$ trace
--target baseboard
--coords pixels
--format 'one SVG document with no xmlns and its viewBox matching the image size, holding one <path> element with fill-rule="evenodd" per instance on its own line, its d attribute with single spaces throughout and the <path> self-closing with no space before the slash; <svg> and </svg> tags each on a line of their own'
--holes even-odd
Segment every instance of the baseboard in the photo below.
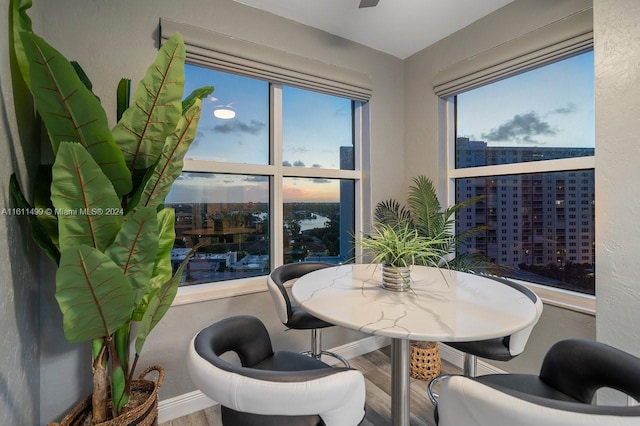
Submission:
<svg viewBox="0 0 640 426">
<path fill-rule="evenodd" d="M 190 414 L 218 404 L 198 390 L 159 401 L 158 406 L 158 423 L 164 423 Z"/>
<path fill-rule="evenodd" d="M 195 391 L 159 401 L 158 408 L 158 423 L 164 423 L 182 417 L 215 405 L 218 403 L 209 398 L 200 391 Z M 372 336 L 329 349 L 329 350 L 338 354 L 346 358 L 356 357 L 373 351 L 386 346 L 390 344 L 390 339 L 382 336 Z M 326 357 L 322 359 L 329 364 L 340 362 L 332 357 Z"/>
<path fill-rule="evenodd" d="M 348 359 L 362 355 L 376 350 L 389 345 L 390 343 L 390 338 L 382 336 L 372 336 L 355 341 L 339 346 L 328 350 L 340 355 Z M 340 361 L 332 357 L 323 357 L 322 361 L 328 364 L 333 365 L 340 362 Z"/>
</svg>

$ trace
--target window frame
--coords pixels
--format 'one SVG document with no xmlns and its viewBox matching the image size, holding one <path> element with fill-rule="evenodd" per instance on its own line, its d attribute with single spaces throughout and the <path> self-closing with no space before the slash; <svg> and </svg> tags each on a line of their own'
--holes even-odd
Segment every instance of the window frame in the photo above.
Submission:
<svg viewBox="0 0 640 426">
<path fill-rule="evenodd" d="M 269 82 L 269 164 L 230 163 L 199 160 L 184 160 L 183 172 L 200 172 L 222 174 L 239 174 L 268 176 L 270 185 L 269 201 L 270 205 L 270 264 L 271 270 L 284 262 L 282 224 L 284 220 L 282 179 L 286 177 L 344 179 L 354 180 L 354 233 L 359 234 L 367 224 L 367 217 L 363 214 L 371 205 L 371 194 L 368 177 L 370 150 L 370 112 L 369 99 L 372 94 L 372 85 L 369 76 L 358 72 L 248 41 L 161 18 L 159 36 L 161 44 L 177 32 L 181 33 L 185 42 L 187 63 Z M 354 170 L 346 170 L 282 166 L 282 89 L 284 85 L 350 99 L 353 103 Z M 265 275 L 256 276 L 180 287 L 172 306 L 176 306 L 267 291 Z M 360 250 L 356 247 L 356 257 Z"/>
<path fill-rule="evenodd" d="M 355 189 L 355 208 L 354 225 L 356 232 L 362 229 L 363 193 L 365 195 L 363 175 L 364 153 L 367 151 L 362 148 L 367 144 L 364 130 L 368 115 L 368 102 L 353 101 L 353 118 L 354 170 L 283 166 L 283 147 L 282 84 L 269 83 L 269 158 L 269 164 L 256 164 L 194 160 L 184 160 L 183 172 L 268 176 L 270 188 L 269 200 L 270 210 L 270 265 L 271 269 L 283 263 L 284 258 L 282 250 L 283 242 L 282 224 L 284 220 L 283 205 L 283 179 L 289 177 L 312 178 L 344 179 L 353 180 Z M 266 280 L 265 275 L 256 276 L 180 287 L 172 306 L 180 305 L 266 291 Z"/>
<path fill-rule="evenodd" d="M 440 98 L 444 112 L 441 123 L 445 127 L 444 138 L 446 157 L 441 176 L 447 176 L 443 179 L 447 205 L 455 203 L 455 180 L 462 178 L 473 178 L 487 176 L 495 176 L 551 172 L 568 172 L 576 170 L 595 169 L 595 156 L 517 163 L 475 167 L 455 168 L 455 140 L 456 136 L 455 125 L 456 116 L 455 111 L 455 94 L 444 99 Z M 595 296 L 585 294 L 568 290 L 551 287 L 531 282 L 513 279 L 521 284 L 529 287 L 539 295 L 544 303 L 586 314 L 595 315 Z"/>
<path fill-rule="evenodd" d="M 470 177 L 469 170 L 455 169 L 455 112 L 454 95 L 541 66 L 567 58 L 593 49 L 593 8 L 589 6 L 568 17 L 556 21 L 454 64 L 440 71 L 433 79 L 433 90 L 438 99 L 438 122 L 439 171 L 438 190 L 448 205 L 455 201 L 455 179 Z M 584 157 L 580 158 L 551 160 L 542 164 L 521 163 L 490 166 L 475 168 L 473 177 L 507 174 L 517 174 L 560 171 L 569 171 L 573 169 L 595 169 L 595 157 Z M 595 316 L 595 296 L 533 284 L 528 282 L 521 282 L 536 291 L 546 303 Z"/>
</svg>

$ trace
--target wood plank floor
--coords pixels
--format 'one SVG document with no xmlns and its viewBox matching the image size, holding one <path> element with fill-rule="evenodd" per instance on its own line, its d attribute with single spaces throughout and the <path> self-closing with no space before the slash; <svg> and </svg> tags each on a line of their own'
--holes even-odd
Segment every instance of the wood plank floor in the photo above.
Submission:
<svg viewBox="0 0 640 426">
<path fill-rule="evenodd" d="M 365 375 L 366 389 L 366 416 L 360 426 L 381 426 L 390 425 L 390 390 L 391 386 L 389 346 L 349 360 L 352 367 L 361 371 Z M 434 426 L 433 413 L 433 408 L 426 395 L 427 382 L 411 379 L 411 426 Z M 158 425 L 161 426 L 221 426 L 219 405 Z M 443 361 L 442 366 L 442 374 L 461 374 L 460 369 Z"/>
</svg>

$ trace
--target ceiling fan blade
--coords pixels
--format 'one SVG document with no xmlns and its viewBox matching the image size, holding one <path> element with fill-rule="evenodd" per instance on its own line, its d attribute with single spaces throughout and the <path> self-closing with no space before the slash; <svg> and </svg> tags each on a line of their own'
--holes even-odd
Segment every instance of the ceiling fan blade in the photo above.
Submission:
<svg viewBox="0 0 640 426">
<path fill-rule="evenodd" d="M 359 8 L 375 7 L 378 4 L 379 0 L 361 0 L 360 5 L 359 3 Z"/>
</svg>

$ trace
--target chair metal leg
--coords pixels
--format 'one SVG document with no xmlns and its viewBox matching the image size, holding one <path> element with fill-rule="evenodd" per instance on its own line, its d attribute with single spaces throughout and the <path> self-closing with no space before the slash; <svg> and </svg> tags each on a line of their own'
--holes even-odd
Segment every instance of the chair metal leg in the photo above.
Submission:
<svg viewBox="0 0 640 426">
<path fill-rule="evenodd" d="M 333 352 L 327 351 L 322 350 L 322 340 L 321 329 L 312 329 L 311 334 L 311 350 L 302 352 L 302 354 L 313 357 L 320 360 L 322 355 L 330 356 L 337 359 L 345 365 L 345 367 L 350 368 L 350 365 L 346 358 L 340 355 Z"/>
<path fill-rule="evenodd" d="M 477 356 L 466 353 L 464 355 L 464 362 L 463 366 L 464 370 L 464 376 L 469 377 L 476 377 L 477 373 Z M 440 375 L 429 382 L 427 390 L 427 395 L 431 403 L 437 408 L 438 399 L 439 395 L 436 392 L 434 388 L 435 386 L 445 379 L 452 375 Z"/>
<path fill-rule="evenodd" d="M 464 375 L 467 377 L 477 377 L 477 356 L 466 353 L 464 355 Z"/>
<path fill-rule="evenodd" d="M 313 357 L 317 359 L 321 359 L 322 349 L 322 334 L 320 329 L 313 329 L 311 333 L 311 349 Z"/>
<path fill-rule="evenodd" d="M 440 375 L 431 380 L 428 385 L 427 392 L 428 397 L 433 406 L 436 407 L 438 403 L 438 399 L 439 395 L 434 389 L 437 384 L 446 379 L 450 377 L 450 375 Z"/>
</svg>

